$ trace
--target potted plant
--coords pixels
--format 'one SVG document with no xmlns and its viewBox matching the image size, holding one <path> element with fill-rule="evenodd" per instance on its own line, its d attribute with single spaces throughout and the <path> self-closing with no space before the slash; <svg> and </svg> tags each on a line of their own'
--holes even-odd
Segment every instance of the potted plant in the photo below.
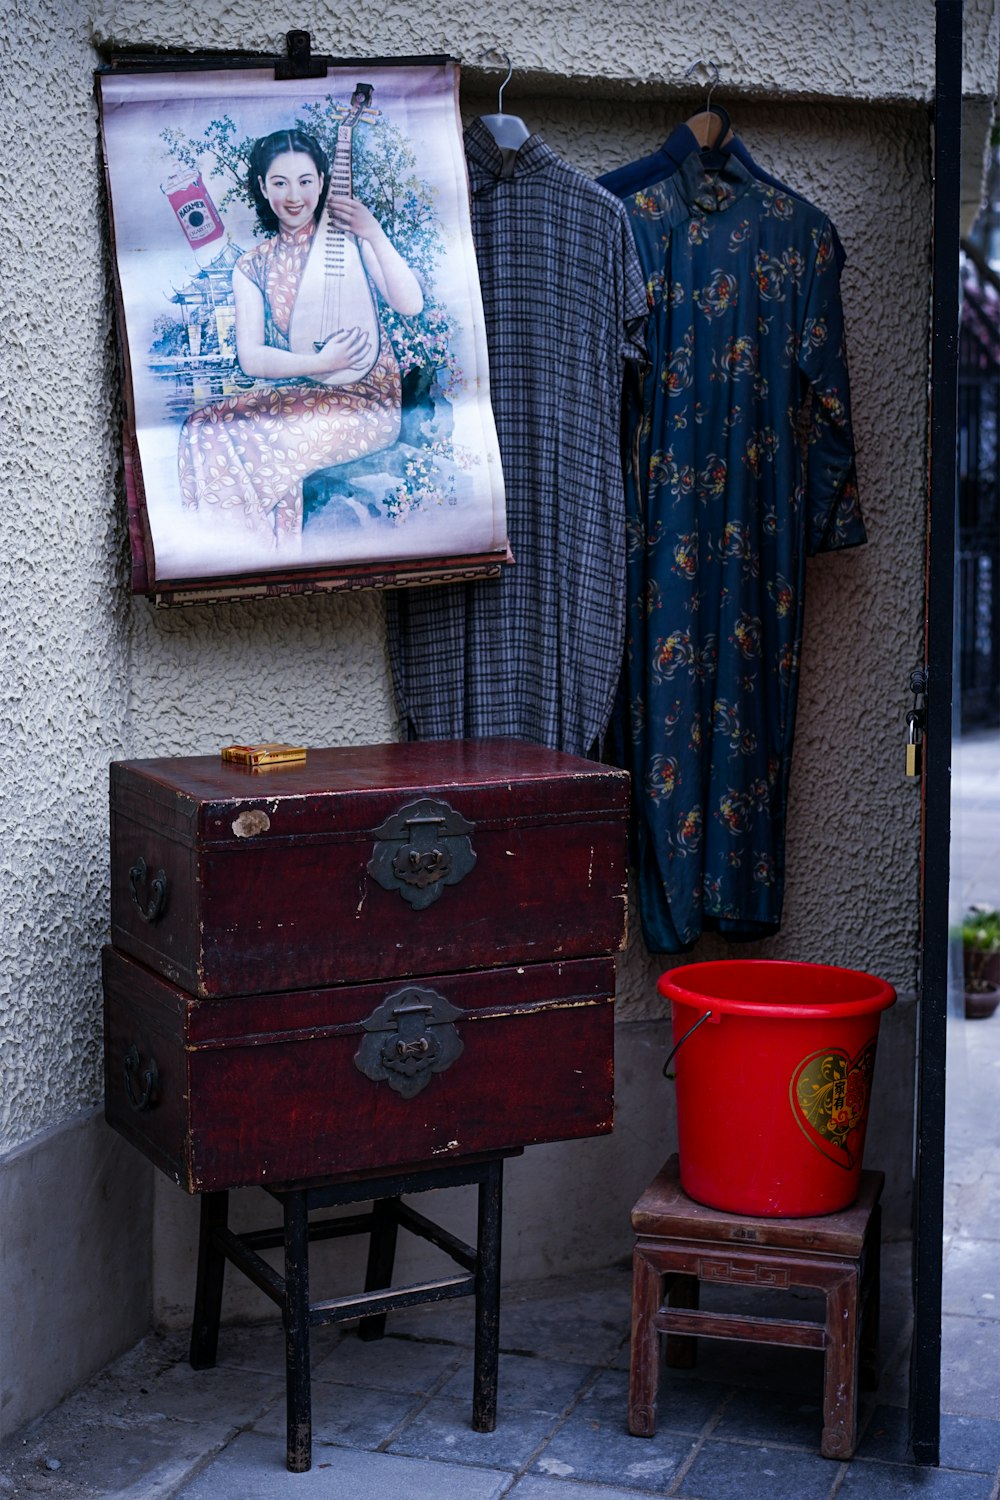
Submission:
<svg viewBox="0 0 1000 1500">
<path fill-rule="evenodd" d="M 962 921 L 961 930 L 962 941 L 965 1013 L 968 1018 L 985 1018 L 993 1014 L 1000 1002 L 1000 910 L 984 905 L 974 905 L 968 909 Z"/>
</svg>

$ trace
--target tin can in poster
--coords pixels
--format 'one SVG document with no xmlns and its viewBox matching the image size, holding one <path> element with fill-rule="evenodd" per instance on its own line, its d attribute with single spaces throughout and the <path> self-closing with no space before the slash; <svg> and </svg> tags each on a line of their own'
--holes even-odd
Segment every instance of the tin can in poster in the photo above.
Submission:
<svg viewBox="0 0 1000 1500">
<path fill-rule="evenodd" d="M 175 175 L 165 181 L 161 186 L 190 245 L 199 247 L 209 244 L 223 235 L 224 226 L 198 171 L 187 171 Z"/>
</svg>

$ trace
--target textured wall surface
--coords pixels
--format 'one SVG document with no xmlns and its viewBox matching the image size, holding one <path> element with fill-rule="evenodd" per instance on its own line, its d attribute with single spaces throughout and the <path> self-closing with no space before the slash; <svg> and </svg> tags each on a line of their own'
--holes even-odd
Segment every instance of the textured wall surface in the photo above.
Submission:
<svg viewBox="0 0 1000 1500">
<path fill-rule="evenodd" d="M 231 735 L 291 735 L 315 743 L 365 742 L 395 736 L 378 597 L 284 601 L 160 613 L 126 593 L 114 354 L 92 83 L 96 43 L 277 49 L 283 28 L 251 0 L 88 3 L 0 0 L 9 56 L 2 83 L 15 141 L 2 175 L 10 271 L 1 283 L 6 339 L 0 381 L 5 420 L 5 544 L 0 550 L 6 660 L 0 686 L 5 756 L 0 854 L 5 884 L 0 909 L 0 1147 L 100 1099 L 99 948 L 107 929 L 106 763 L 115 756 L 205 751 Z M 907 673 L 920 657 L 929 191 L 926 111 L 931 79 L 933 4 L 883 0 L 849 6 L 831 30 L 828 7 L 798 6 L 790 50 L 786 6 L 772 0 L 751 8 L 677 0 L 668 7 L 578 5 L 538 9 L 511 1 L 488 14 L 470 0 L 434 7 L 389 0 L 372 35 L 372 13 L 318 3 L 308 15 L 317 48 L 339 54 L 448 49 L 472 61 L 493 45 L 516 46 L 519 67 L 549 80 L 524 91 L 516 107 L 572 161 L 595 172 L 651 148 L 683 113 L 676 85 L 689 60 L 715 52 L 732 94 L 739 129 L 760 160 L 832 212 L 849 252 L 845 291 L 869 548 L 813 563 L 789 839 L 789 892 L 786 927 L 769 952 L 871 966 L 912 988 L 917 914 L 917 795 L 900 774 Z M 969 5 L 971 85 L 988 92 L 996 70 L 993 6 Z M 624 967 L 623 1015 L 639 1017 L 650 1004 L 649 973 L 663 965 L 634 949 Z M 779 102 L 818 94 L 876 104 Z M 480 74 L 468 108 L 493 107 Z"/>
<path fill-rule="evenodd" d="M 41 3 L 30 17 L 6 3 L 0 11 L 0 26 L 9 43 L 3 107 L 14 128 L 0 179 L 4 199 L 6 268 L 0 288 L 5 332 L 0 387 L 4 408 L 4 537 L 0 552 L 3 669 L 0 673 L 0 739 L 5 747 L 0 839 L 3 892 L 0 901 L 0 1143 L 11 1144 L 98 1096 L 99 1014 L 97 951 L 106 927 L 106 762 L 120 746 L 128 680 L 128 608 L 121 581 L 108 288 L 102 248 L 104 236 L 96 173 L 91 53 L 85 19 L 60 5 Z"/>
<path fill-rule="evenodd" d="M 485 11 L 478 0 L 415 7 L 410 0 L 388 0 L 375 12 L 325 2 L 287 25 L 309 25 L 317 48 L 338 56 L 451 52 L 473 67 L 492 48 L 500 47 L 511 56 L 519 72 L 561 79 L 593 79 L 603 86 L 645 86 L 653 91 L 682 83 L 686 68 L 699 57 L 716 58 L 728 87 L 747 95 L 872 100 L 929 100 L 933 89 L 934 7 L 930 0 L 854 0 L 834 12 L 820 4 L 798 4 L 791 22 L 787 0 L 761 0 L 749 7 L 723 0 L 709 6 L 698 0 L 622 0 L 614 6 L 579 4 L 572 0 L 502 0 Z M 173 48 L 202 44 L 274 51 L 283 36 L 282 20 L 250 0 L 208 0 L 195 11 L 176 2 L 151 7 L 141 0 L 110 0 L 93 8 L 95 39 L 120 46 L 141 41 Z M 965 86 L 968 93 L 992 95 L 997 79 L 995 6 L 988 0 L 966 0 Z"/>
</svg>

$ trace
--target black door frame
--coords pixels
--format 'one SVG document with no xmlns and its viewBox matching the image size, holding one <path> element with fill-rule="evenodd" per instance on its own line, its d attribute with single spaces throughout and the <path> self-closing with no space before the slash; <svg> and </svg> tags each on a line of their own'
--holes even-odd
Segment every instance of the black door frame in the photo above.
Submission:
<svg viewBox="0 0 1000 1500">
<path fill-rule="evenodd" d="M 910 1371 L 910 1442 L 918 1463 L 938 1464 L 940 1437 L 942 1254 L 945 1147 L 945 1090 L 948 994 L 951 759 L 957 486 L 957 402 L 959 326 L 959 248 L 961 221 L 963 0 L 935 0 L 936 30 L 933 123 L 933 237 L 925 629 L 926 717 L 921 845 L 921 923 L 917 1047 L 917 1097 L 913 1272 L 914 1324 Z"/>
</svg>

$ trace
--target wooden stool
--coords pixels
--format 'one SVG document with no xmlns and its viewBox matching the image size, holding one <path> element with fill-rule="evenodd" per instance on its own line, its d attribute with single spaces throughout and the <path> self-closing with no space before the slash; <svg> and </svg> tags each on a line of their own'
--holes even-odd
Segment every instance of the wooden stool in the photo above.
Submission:
<svg viewBox="0 0 1000 1500">
<path fill-rule="evenodd" d="M 266 1190 L 283 1206 L 283 1227 L 237 1234 L 228 1227 L 228 1191 L 202 1195 L 197 1283 L 189 1362 L 197 1370 L 216 1364 L 224 1272 L 228 1259 L 281 1307 L 286 1343 L 287 1469 L 305 1473 L 311 1466 L 312 1427 L 309 1333 L 317 1325 L 360 1317 L 359 1336 L 369 1341 L 383 1336 L 387 1311 L 468 1295 L 475 1297 L 472 1428 L 491 1433 L 496 1425 L 499 1330 L 502 1173 L 505 1157 L 521 1154 L 521 1147 L 440 1166 L 378 1174 L 353 1174 Z M 365 1291 L 320 1302 L 309 1300 L 309 1241 L 357 1233 L 370 1234 Z M 478 1183 L 479 1206 L 476 1248 L 469 1246 L 401 1201 L 404 1194 Z M 435 1244 L 462 1268 L 462 1273 L 390 1290 L 399 1227 Z M 310 1223 L 311 1210 L 358 1203 L 374 1199 L 371 1211 Z M 284 1246 L 284 1276 L 280 1275 L 258 1252 Z"/>
<path fill-rule="evenodd" d="M 851 1458 L 856 1447 L 858 1377 L 867 1388 L 876 1387 L 879 1300 L 880 1198 L 885 1175 L 864 1170 L 856 1203 L 841 1212 L 809 1218 L 748 1218 L 708 1208 L 688 1198 L 679 1186 L 678 1155 L 672 1156 L 631 1211 L 636 1240 L 634 1251 L 628 1428 L 634 1436 L 652 1436 L 655 1432 L 659 1360 L 658 1333 L 667 1333 L 667 1365 L 692 1366 L 695 1356 L 695 1335 L 824 1350 L 822 1455 L 838 1459 Z M 806 1287 L 822 1290 L 827 1302 L 824 1322 L 714 1313 L 698 1309 L 700 1282 L 775 1289 Z"/>
</svg>

